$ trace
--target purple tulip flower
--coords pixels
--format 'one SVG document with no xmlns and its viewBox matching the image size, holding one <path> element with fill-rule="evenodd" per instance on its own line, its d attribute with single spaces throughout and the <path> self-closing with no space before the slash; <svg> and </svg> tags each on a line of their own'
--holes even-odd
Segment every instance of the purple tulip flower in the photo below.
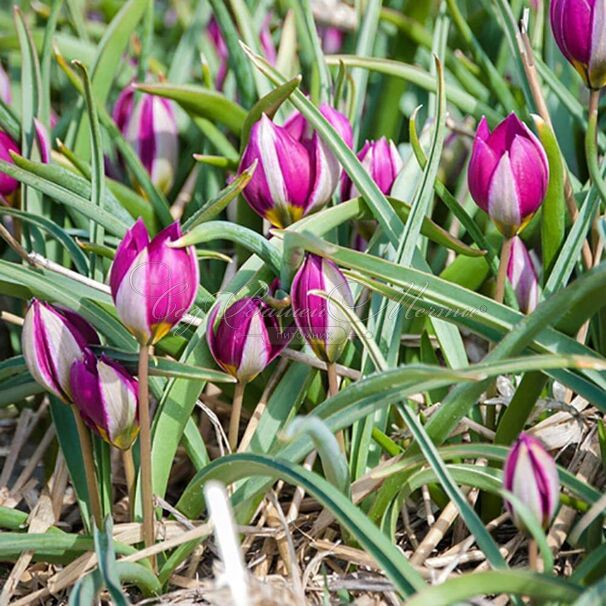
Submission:
<svg viewBox="0 0 606 606">
<path fill-rule="evenodd" d="M 131 84 L 123 90 L 116 101 L 112 114 L 113 119 L 123 135 L 133 148 L 150 176 L 152 183 L 160 190 L 165 193 L 169 191 L 173 183 L 178 163 L 179 139 L 173 104 L 170 100 L 152 95 L 142 94 L 140 99 L 135 106 L 135 87 Z"/>
<path fill-rule="evenodd" d="M 86 424 L 114 447 L 125 450 L 131 446 L 139 432 L 138 415 L 138 384 L 135 378 L 129 374 L 127 370 L 118 363 L 103 355 L 98 360 L 90 350 L 85 350 L 83 359 L 75 361 L 71 368 L 70 377 L 73 400 Z"/>
<path fill-rule="evenodd" d="M 365 169 L 375 182 L 384 195 L 389 195 L 397 176 L 403 167 L 403 162 L 394 143 L 383 137 L 376 141 L 366 141 L 364 145 L 358 154 L 358 158 Z M 341 200 L 348 200 L 359 196 L 359 192 L 348 176 L 344 174 L 341 191 Z"/>
<path fill-rule="evenodd" d="M 563 54 L 579 73 L 588 87 L 597 90 L 601 89 L 606 83 L 606 3 L 602 0 L 551 0 L 550 13 L 552 31 L 557 44 Z"/>
<path fill-rule="evenodd" d="M 513 240 L 511 250 L 507 271 L 507 276 L 514 289 L 521 311 L 527 314 L 532 312 L 536 307 L 538 303 L 539 291 L 539 282 L 537 273 L 532 259 L 524 243 L 517 235 Z"/>
<path fill-rule="evenodd" d="M 19 145 L 7 134 L 1 131 L 0 132 L 0 160 L 10 163 L 14 163 L 10 153 L 11 151 L 20 154 L 21 152 Z M 0 195 L 7 196 L 13 193 L 19 187 L 19 183 L 17 180 L 5 173 L 0 172 Z"/>
<path fill-rule="evenodd" d="M 210 351 L 218 365 L 242 383 L 249 383 L 270 364 L 289 342 L 291 336 L 290 332 L 281 332 L 278 321 L 271 309 L 259 298 L 245 297 L 230 305 L 218 320 L 219 305 L 213 309 L 208 320 L 207 339 Z"/>
<path fill-rule="evenodd" d="M 531 219 L 544 200 L 549 182 L 549 169 L 546 154 L 540 142 L 534 134 L 512 112 L 491 134 L 485 117 L 481 120 L 475 139 L 468 171 L 468 182 L 471 195 L 480 208 L 489 214 L 494 223 L 504 236 L 510 238 L 517 234 Z"/>
<path fill-rule="evenodd" d="M 560 484 L 556 465 L 554 460 L 539 440 L 527 434 L 522 433 L 512 447 L 505 462 L 504 473 L 504 488 L 515 495 L 536 517 L 544 529 L 548 527 L 556 511 L 559 502 Z M 514 522 L 520 530 L 525 530 L 524 524 L 516 513 L 515 508 L 506 500 L 506 507 L 510 512 Z"/>
<path fill-rule="evenodd" d="M 309 254 L 294 278 L 291 291 L 292 308 L 296 324 L 302 334 L 318 357 L 328 363 L 336 362 L 342 353 L 351 333 L 351 322 L 335 301 L 349 308 L 354 306 L 353 296 L 346 278 L 333 261 Z M 329 295 L 329 299 L 309 293 L 314 290 L 321 290 Z"/>
<path fill-rule="evenodd" d="M 61 307 L 33 299 L 25 316 L 22 334 L 22 348 L 27 367 L 35 380 L 47 390 L 66 402 L 70 402 L 72 398 L 70 382 L 70 369 L 74 362 L 82 359 L 85 346 L 99 343 L 99 338 L 93 327 L 77 313 Z"/>
<path fill-rule="evenodd" d="M 172 327 L 179 322 L 192 305 L 196 295 L 199 281 L 199 271 L 195 248 L 191 246 L 184 248 L 173 248 L 168 245 L 182 236 L 179 224 L 174 223 L 156 235 L 151 242 L 144 222 L 140 218 L 128 231 L 118 248 L 110 272 L 110 287 L 119 317 L 141 344 L 154 344 L 167 334 Z"/>
</svg>

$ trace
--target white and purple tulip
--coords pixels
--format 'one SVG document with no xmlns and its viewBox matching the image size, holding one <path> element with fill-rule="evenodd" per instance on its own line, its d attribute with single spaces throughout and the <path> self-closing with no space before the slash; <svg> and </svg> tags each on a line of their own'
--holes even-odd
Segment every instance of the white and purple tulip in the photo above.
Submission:
<svg viewBox="0 0 606 606">
<path fill-rule="evenodd" d="M 546 154 L 538 138 L 512 113 L 491 132 L 485 118 L 481 120 L 474 142 L 472 154 L 468 170 L 468 182 L 471 195 L 478 206 L 487 213 L 504 236 L 510 238 L 517 234 L 531 219 L 544 200 L 549 182 L 549 169 Z"/>
<path fill-rule="evenodd" d="M 127 370 L 118 363 L 103 355 L 98 360 L 90 350 L 86 350 L 82 359 L 75 361 L 70 370 L 70 376 L 73 402 L 77 407 L 83 420 L 106 441 L 114 447 L 124 450 L 129 449 L 139 432 L 138 413 L 138 382 Z"/>
<path fill-rule="evenodd" d="M 560 484 L 556 465 L 554 460 L 539 440 L 522 432 L 509 451 L 504 468 L 504 488 L 515 495 L 536 517 L 543 528 L 547 528 L 555 513 L 559 502 Z M 520 530 L 525 530 L 525 526 L 510 503 L 506 501 L 506 506 L 512 516 L 513 521 Z"/>
<path fill-rule="evenodd" d="M 257 159 L 258 165 L 251 180 L 243 192 L 244 197 L 255 212 L 277 227 L 283 228 L 302 218 L 306 213 L 310 197 L 310 183 L 312 178 L 309 154 L 306 148 L 292 137 L 284 128 L 276 125 L 265 115 L 252 127 L 248 144 L 242 156 L 239 172 L 245 170 Z"/>
<path fill-rule="evenodd" d="M 517 236 L 513 238 L 507 272 L 508 278 L 514 289 L 518 303 L 522 312 L 527 314 L 532 312 L 536 307 L 538 303 L 539 293 L 539 282 L 537 272 L 531 256 L 521 238 Z"/>
<path fill-rule="evenodd" d="M 22 334 L 22 348 L 27 367 L 35 380 L 47 390 L 66 402 L 71 402 L 72 396 L 70 381 L 70 370 L 73 363 L 83 358 L 84 350 L 88 345 L 99 344 L 99 338 L 93 327 L 76 312 L 35 299 L 32 299 L 25 316 Z"/>
<path fill-rule="evenodd" d="M 606 2 L 602 0 L 551 0 L 550 15 L 552 31 L 557 44 L 562 53 L 579 73 L 588 87 L 595 90 L 599 90 L 606 85 Z"/>
<path fill-rule="evenodd" d="M 10 154 L 11 151 L 20 154 L 21 152 L 19 145 L 5 132 L 0 131 L 0 160 L 13 164 L 13 160 Z M 4 196 L 8 196 L 15 192 L 19 186 L 19 182 L 17 180 L 5 173 L 0 172 L 0 195 Z"/>
<path fill-rule="evenodd" d="M 220 318 L 217 317 L 220 310 L 218 305 L 213 309 L 208 320 L 207 339 L 210 351 L 218 365 L 242 383 L 247 383 L 251 381 L 268 366 L 289 342 L 291 333 L 281 332 L 278 321 L 271 309 L 261 299 L 254 297 L 244 297 L 228 307 Z"/>
<path fill-rule="evenodd" d="M 403 167 L 403 161 L 395 145 L 392 141 L 384 137 L 375 141 L 366 141 L 364 145 L 357 156 L 363 166 L 384 195 L 389 195 L 397 176 Z M 342 181 L 341 196 L 342 200 L 348 200 L 357 197 L 359 194 L 355 186 L 345 173 Z"/>
<path fill-rule="evenodd" d="M 309 254 L 296 274 L 292 283 L 291 296 L 294 319 L 299 330 L 319 358 L 328 363 L 337 362 L 351 334 L 351 322 L 337 303 L 352 309 L 354 302 L 352 293 L 346 278 L 333 261 Z M 309 293 L 314 290 L 325 291 L 330 296 L 326 298 Z"/>
<path fill-rule="evenodd" d="M 134 149 L 150 177 L 153 184 L 164 193 L 168 192 L 174 180 L 178 162 L 179 140 L 177 126 L 172 101 L 153 95 L 142 94 L 140 99 L 135 106 L 135 91 L 132 83 L 122 91 L 115 104 L 112 114 L 113 119 L 125 138 Z"/>
<path fill-rule="evenodd" d="M 179 322 L 194 302 L 199 282 L 199 271 L 195 248 L 191 246 L 184 248 L 173 248 L 168 245 L 182 236 L 178 223 L 172 224 L 156 235 L 151 242 L 144 222 L 140 218 L 128 231 L 118 248 L 110 272 L 109 278 L 111 291 L 118 315 L 126 327 L 143 345 L 154 344 L 167 334 L 173 326 Z"/>
</svg>

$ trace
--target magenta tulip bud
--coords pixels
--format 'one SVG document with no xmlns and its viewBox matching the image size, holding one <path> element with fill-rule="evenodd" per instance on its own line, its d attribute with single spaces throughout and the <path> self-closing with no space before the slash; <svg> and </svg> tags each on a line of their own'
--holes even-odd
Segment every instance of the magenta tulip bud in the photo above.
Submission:
<svg viewBox="0 0 606 606">
<path fill-rule="evenodd" d="M 481 120 L 474 142 L 472 154 L 468 170 L 468 182 L 471 195 L 480 208 L 487 212 L 501 233 L 506 237 L 513 237 L 528 223 L 545 198 L 549 180 L 549 169 L 546 154 L 540 142 L 534 134 L 512 113 L 491 133 L 485 118 Z"/>
<path fill-rule="evenodd" d="M 539 283 L 537 273 L 532 259 L 524 243 L 519 237 L 515 237 L 512 242 L 510 257 L 507 270 L 507 276 L 514 289 L 520 308 L 523 313 L 531 313 L 536 307 L 538 303 L 539 291 Z"/>
<path fill-rule="evenodd" d="M 318 28 L 322 44 L 322 48 L 325 54 L 335 54 L 340 52 L 345 38 L 345 32 L 334 26 L 327 26 Z"/>
<path fill-rule="evenodd" d="M 119 95 L 113 107 L 112 116 L 113 120 L 123 136 L 126 136 L 128 122 L 133 112 L 134 106 L 134 97 L 135 91 L 132 84 L 123 89 Z"/>
<path fill-rule="evenodd" d="M 0 98 L 6 105 L 10 105 L 12 101 L 12 94 L 10 78 L 0 63 Z"/>
<path fill-rule="evenodd" d="M 19 145 L 7 134 L 0 131 L 0 160 L 10 163 L 14 163 L 10 153 L 11 151 L 19 154 L 21 153 Z M 17 180 L 5 173 L 0 172 L 0 195 L 7 196 L 13 193 L 18 188 L 19 184 Z"/>
<path fill-rule="evenodd" d="M 207 339 L 210 351 L 218 365 L 241 382 L 246 383 L 251 381 L 269 365 L 288 343 L 290 335 L 281 332 L 278 321 L 271 308 L 258 298 L 245 297 L 235 302 L 227 308 L 221 318 L 217 320 L 219 305 L 213 309 L 208 320 Z"/>
<path fill-rule="evenodd" d="M 86 424 L 114 447 L 125 450 L 131 446 L 139 432 L 138 415 L 138 383 L 120 364 L 103 355 L 98 360 L 90 350 L 86 350 L 82 359 L 75 361 L 70 370 L 70 376 L 73 400 Z"/>
<path fill-rule="evenodd" d="M 337 303 L 352 309 L 354 304 L 353 296 L 346 278 L 332 261 L 309 254 L 296 274 L 292 284 L 291 295 L 293 314 L 298 328 L 317 356 L 327 363 L 336 362 L 343 351 L 351 333 L 351 322 Z M 330 298 L 309 294 L 314 290 L 321 290 L 328 294 Z"/>
<path fill-rule="evenodd" d="M 303 145 L 295 140 L 284 128 L 276 125 L 264 114 L 261 119 L 252 126 L 249 142 L 242 156 L 239 173 L 249 167 L 257 159 L 258 165 L 251 180 L 243 192 L 244 197 L 255 212 L 277 227 L 285 227 L 303 217 L 309 205 L 310 197 L 311 165 L 309 153 Z"/>
<path fill-rule="evenodd" d="M 365 169 L 375 182 L 384 195 L 389 195 L 397 176 L 403 167 L 403 162 L 394 143 L 384 137 L 376 141 L 367 141 L 358 154 L 358 158 Z M 342 200 L 348 200 L 359 196 L 359 193 L 347 175 L 344 175 L 341 191 L 341 196 Z"/>
<path fill-rule="evenodd" d="M 504 488 L 518 498 L 536 517 L 545 530 L 548 526 L 556 511 L 559 502 L 560 484 L 556 465 L 554 460 L 539 440 L 525 433 L 521 433 L 509 452 L 504 466 Z M 509 511 L 516 526 L 521 530 L 525 530 L 525 525 L 516 513 L 515 506 L 506 501 L 506 506 Z"/>
<path fill-rule="evenodd" d="M 169 191 L 173 183 L 178 163 L 178 131 L 172 103 L 171 101 L 157 96 L 144 94 L 130 114 L 124 127 L 125 137 L 136 152 L 149 175 L 154 186 L 165 193 Z M 120 120 L 129 106 L 128 95 L 115 110 L 116 117 Z"/>
<path fill-rule="evenodd" d="M 98 336 L 93 327 L 77 313 L 58 306 L 33 299 L 25 316 L 22 334 L 22 348 L 27 367 L 35 380 L 47 390 L 66 402 L 70 402 L 72 398 L 70 383 L 70 369 L 74 362 L 82 359 L 85 346 L 99 343 Z"/>
<path fill-rule="evenodd" d="M 601 89 L 606 83 L 606 3 L 602 0 L 551 0 L 550 13 L 552 31 L 557 44 L 565 57 L 579 73 L 588 87 L 595 90 Z"/>
<path fill-rule="evenodd" d="M 222 90 L 227 76 L 228 68 L 228 60 L 229 54 L 226 43 L 218 23 L 214 17 L 212 17 L 209 22 L 207 27 L 207 31 L 219 61 L 219 65 L 216 76 L 215 83 L 217 90 Z"/>
<path fill-rule="evenodd" d="M 319 107 L 321 113 L 324 117 L 333 127 L 341 137 L 346 144 L 351 148 L 353 144 L 353 129 L 347 117 L 343 114 L 329 105 L 325 103 Z M 284 127 L 294 138 L 303 143 L 311 141 L 313 135 L 312 130 L 304 116 L 296 110 L 287 120 Z"/>
<path fill-rule="evenodd" d="M 195 248 L 191 246 L 184 248 L 173 248 L 168 245 L 182 236 L 179 224 L 174 223 L 156 235 L 150 243 L 148 232 L 141 218 L 128 231 L 118 248 L 110 272 L 109 280 L 112 296 L 120 319 L 142 345 L 154 344 L 167 334 L 173 326 L 179 322 L 194 302 L 199 282 L 199 271 Z"/>
</svg>

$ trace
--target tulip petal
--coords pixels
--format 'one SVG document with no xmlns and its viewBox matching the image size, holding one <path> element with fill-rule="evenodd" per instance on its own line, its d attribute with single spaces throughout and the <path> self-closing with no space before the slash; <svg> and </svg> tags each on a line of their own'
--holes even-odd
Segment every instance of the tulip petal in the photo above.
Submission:
<svg viewBox="0 0 606 606">
<path fill-rule="evenodd" d="M 73 400 L 79 411 L 82 418 L 91 429 L 104 428 L 107 426 L 107 417 L 106 412 L 103 407 L 95 356 L 90 350 L 84 353 L 84 359 L 76 361 L 71 367 L 70 378 L 73 395 Z"/>
<path fill-rule="evenodd" d="M 9 163 L 14 163 L 10 153 L 11 152 L 21 153 L 19 145 L 7 134 L 0 131 L 0 159 Z M 13 193 L 18 188 L 19 184 L 17 180 L 3 172 L 0 172 L 0 195 L 7 196 Z"/>
<path fill-rule="evenodd" d="M 522 217 L 520 211 L 520 204 L 518 193 L 511 166 L 509 153 L 505 153 L 501 158 L 493 174 L 488 195 L 488 213 L 499 227 L 507 230 L 507 236 L 512 229 L 514 231 L 509 235 L 514 235 L 522 222 Z"/>
<path fill-rule="evenodd" d="M 166 325 L 170 327 L 179 322 L 194 302 L 199 282 L 199 269 L 194 247 L 178 248 L 170 248 L 167 244 L 181 238 L 181 231 L 178 223 L 173 223 L 158 234 L 154 238 L 148 247 L 148 260 L 149 265 L 146 282 L 147 320 L 151 327 L 158 325 Z"/>
<path fill-rule="evenodd" d="M 538 277 L 531 258 L 522 240 L 516 236 L 513 240 L 507 272 L 508 278 L 514 289 L 521 311 L 528 313 L 532 312 L 536 307 L 538 303 L 539 290 L 538 283 Z"/>
<path fill-rule="evenodd" d="M 237 372 L 237 376 L 240 381 L 248 382 L 255 378 L 259 373 L 263 371 L 269 362 L 269 358 L 271 350 L 269 339 L 262 315 L 257 310 L 252 316 L 248 325 L 247 333 L 242 348 Z"/>
<path fill-rule="evenodd" d="M 606 3 L 602 0 L 598 0 L 594 2 L 593 12 L 590 56 L 589 65 L 589 78 L 591 86 L 595 89 L 601 89 L 606 83 Z"/>
<path fill-rule="evenodd" d="M 97 364 L 98 377 L 100 389 L 101 402 L 105 418 L 105 427 L 110 443 L 119 448 L 126 449 L 131 445 L 137 432 L 137 383 L 127 372 L 118 365 L 106 359 L 101 359 Z"/>
<path fill-rule="evenodd" d="M 140 217 L 131 228 L 127 232 L 117 249 L 110 273 L 109 279 L 111 291 L 115 301 L 120 284 L 134 261 L 140 253 L 149 243 L 149 236 L 143 220 Z"/>
<path fill-rule="evenodd" d="M 498 159 L 489 146 L 482 138 L 476 137 L 474 141 L 473 149 L 468 171 L 468 185 L 471 195 L 480 208 L 488 213 L 489 199 L 489 195 L 492 178 L 498 164 Z"/>
<path fill-rule="evenodd" d="M 327 204 L 334 193 L 338 184 L 341 171 L 340 167 L 334 156 L 322 141 L 317 133 L 314 133 L 310 149 L 310 156 L 312 168 L 313 181 L 312 190 L 309 196 L 305 210 L 306 215 L 322 207 Z"/>
</svg>

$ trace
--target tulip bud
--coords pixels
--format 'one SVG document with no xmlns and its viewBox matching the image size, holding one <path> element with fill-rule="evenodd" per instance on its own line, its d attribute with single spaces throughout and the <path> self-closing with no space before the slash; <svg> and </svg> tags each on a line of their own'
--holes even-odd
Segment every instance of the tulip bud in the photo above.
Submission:
<svg viewBox="0 0 606 606">
<path fill-rule="evenodd" d="M 22 348 L 27 366 L 34 379 L 48 391 L 67 402 L 71 401 L 70 370 L 73 363 L 83 358 L 83 351 L 87 345 L 99 343 L 98 336 L 93 327 L 76 312 L 34 299 L 30 304 L 24 320 L 22 336 Z"/>
<path fill-rule="evenodd" d="M 123 132 L 126 139 L 136 152 L 145 168 L 149 174 L 152 182 L 158 189 L 166 193 L 172 185 L 178 162 L 178 132 L 172 101 L 156 96 L 144 94 L 132 111 L 127 93 L 114 110 L 118 122 L 126 116 L 126 122 L 123 126 Z"/>
<path fill-rule="evenodd" d="M 347 117 L 343 114 L 329 105 L 325 103 L 319 107 L 321 113 L 324 117 L 333 127 L 341 137 L 348 147 L 352 148 L 353 142 L 353 129 Z M 296 111 L 285 122 L 284 127 L 294 138 L 303 143 L 311 141 L 312 137 L 311 129 L 305 117 L 300 112 Z"/>
<path fill-rule="evenodd" d="M 212 17 L 207 26 L 207 31 L 219 61 L 219 65 L 216 76 L 215 85 L 218 90 L 222 90 L 226 79 L 228 68 L 228 60 L 229 54 L 226 43 L 218 23 L 214 17 Z"/>
<path fill-rule="evenodd" d="M 259 298 L 245 297 L 230 305 L 218 321 L 219 306 L 215 307 L 208 318 L 207 341 L 216 363 L 242 383 L 250 382 L 269 365 L 288 343 L 290 336 L 280 331 L 279 323 L 272 310 Z"/>
<path fill-rule="evenodd" d="M 396 178 L 403 166 L 403 162 L 394 143 L 383 137 L 376 141 L 367 141 L 358 154 L 358 158 L 365 169 L 375 182 L 384 195 L 389 195 Z M 342 200 L 347 200 L 359 196 L 359 193 L 347 175 L 344 174 L 341 191 L 341 196 Z"/>
<path fill-rule="evenodd" d="M 545 198 L 549 180 L 549 169 L 546 154 L 540 142 L 534 134 L 512 113 L 491 133 L 485 118 L 481 120 L 474 142 L 472 154 L 468 170 L 468 182 L 471 195 L 480 208 L 488 213 L 501 233 L 506 237 L 513 237 L 528 223 Z"/>
<path fill-rule="evenodd" d="M 78 409 L 83 420 L 105 440 L 114 447 L 125 450 L 131 446 L 139 432 L 138 417 L 138 383 L 120 364 L 103 355 L 98 360 L 90 350 L 85 350 L 83 358 L 72 365 L 70 375 L 73 400 Z"/>
<path fill-rule="evenodd" d="M 134 105 L 134 95 L 135 91 L 133 86 L 129 85 L 121 91 L 113 107 L 112 116 L 113 120 L 123 136 L 126 136 L 128 121 L 132 114 Z"/>
<path fill-rule="evenodd" d="M 557 44 L 563 54 L 579 73 L 588 87 L 595 90 L 601 89 L 606 83 L 606 5 L 603 0 L 551 0 L 550 13 L 552 31 Z"/>
<path fill-rule="evenodd" d="M 195 248 L 191 246 L 184 248 L 172 248 L 168 245 L 182 236 L 179 224 L 174 223 L 156 235 L 150 243 L 148 231 L 140 218 L 128 231 L 118 248 L 110 272 L 109 280 L 112 296 L 120 319 L 141 344 L 154 344 L 167 334 L 172 327 L 179 322 L 192 305 L 196 295 L 199 281 L 199 271 Z"/>
<path fill-rule="evenodd" d="M 353 308 L 354 303 L 352 294 L 346 278 L 332 261 L 309 254 L 293 279 L 291 294 L 293 313 L 297 327 L 318 357 L 328 363 L 337 362 L 351 334 L 351 322 L 335 301 L 349 308 Z M 314 290 L 320 290 L 328 293 L 329 299 L 308 293 Z"/>
<path fill-rule="evenodd" d="M 19 145 L 7 134 L 0 131 L 0 160 L 2 160 L 12 164 L 13 160 L 10 154 L 11 151 L 19 154 L 21 153 Z M 17 180 L 5 173 L 0 172 L 0 195 L 7 196 L 13 193 L 18 188 L 19 184 Z"/>
<path fill-rule="evenodd" d="M 520 308 L 523 313 L 531 313 L 536 307 L 538 303 L 539 289 L 539 285 L 537 273 L 532 259 L 525 245 L 521 239 L 517 236 L 513 239 L 507 271 L 507 276 L 514 289 Z"/>
<path fill-rule="evenodd" d="M 504 488 L 515 495 L 536 517 L 544 529 L 548 527 L 555 513 L 559 501 L 560 483 L 555 462 L 539 440 L 527 434 L 522 433 L 512 447 L 505 462 L 504 473 Z M 516 513 L 515 507 L 506 500 L 506 506 L 512 516 L 513 521 L 520 530 L 525 530 L 525 525 Z"/>
<path fill-rule="evenodd" d="M 249 142 L 242 156 L 239 172 L 245 170 L 257 159 L 259 163 L 251 180 L 243 192 L 244 197 L 255 212 L 278 227 L 286 227 L 304 216 L 309 201 L 311 172 L 309 152 L 282 127 L 277 126 L 264 114 L 259 122 L 254 124 L 251 130 Z"/>
<path fill-rule="evenodd" d="M 318 30 L 321 40 L 323 52 L 326 54 L 336 54 L 340 52 L 344 42 L 345 36 L 345 32 L 334 26 L 327 26 L 323 27 L 319 27 Z"/>
<path fill-rule="evenodd" d="M 10 105 L 12 101 L 12 95 L 10 78 L 0 63 L 0 98 L 6 105 Z"/>
</svg>

